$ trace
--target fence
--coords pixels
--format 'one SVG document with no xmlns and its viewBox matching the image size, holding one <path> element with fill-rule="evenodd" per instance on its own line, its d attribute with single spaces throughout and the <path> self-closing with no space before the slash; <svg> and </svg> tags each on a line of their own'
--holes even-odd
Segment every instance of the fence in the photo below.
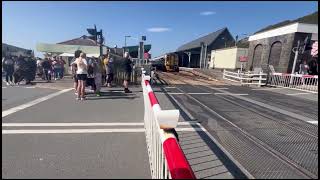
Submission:
<svg viewBox="0 0 320 180">
<path fill-rule="evenodd" d="M 144 103 L 145 112 L 144 113 L 144 120 L 146 137 L 151 173 L 153 179 L 166 179 L 170 178 L 175 179 L 195 179 L 195 176 L 189 164 L 174 135 L 173 130 L 177 125 L 179 117 L 179 110 L 162 110 L 154 93 L 149 83 L 150 76 L 146 76 L 142 71 L 142 77 L 141 84 L 143 89 Z"/>
<path fill-rule="evenodd" d="M 318 92 L 318 76 L 316 75 L 310 75 L 294 74 L 276 73 L 272 73 L 270 76 L 270 85 L 273 86 L 278 87 L 282 87 L 296 89 L 307 91 L 316 92 Z"/>
<path fill-rule="evenodd" d="M 146 60 L 144 61 L 140 59 L 136 58 L 132 58 L 133 63 L 134 65 L 131 74 L 130 84 L 133 85 L 139 85 L 141 81 L 141 68 L 144 68 L 149 70 L 150 69 L 150 65 L 147 64 Z M 122 65 L 124 58 L 120 56 L 113 54 L 111 54 L 111 56 L 114 60 L 114 78 L 113 82 L 118 85 L 122 85 L 125 75 L 125 73 L 122 68 Z"/>
<path fill-rule="evenodd" d="M 238 71 L 239 72 L 234 72 L 228 71 L 224 69 L 223 74 L 223 79 L 224 79 L 235 82 L 240 82 L 241 85 L 256 85 L 260 86 L 266 84 L 266 83 L 267 77 L 266 79 L 267 74 L 261 72 L 261 71 L 258 73 L 245 73 Z"/>
</svg>

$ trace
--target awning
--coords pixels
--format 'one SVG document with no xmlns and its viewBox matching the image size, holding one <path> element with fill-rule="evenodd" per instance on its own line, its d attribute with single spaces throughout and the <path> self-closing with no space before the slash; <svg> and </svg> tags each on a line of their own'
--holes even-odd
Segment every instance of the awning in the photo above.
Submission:
<svg viewBox="0 0 320 180">
<path fill-rule="evenodd" d="M 39 43 L 38 43 L 36 47 L 36 50 L 40 52 L 53 53 L 68 53 L 65 55 L 68 55 L 73 54 L 72 56 L 74 56 L 74 53 L 76 50 L 80 50 L 86 53 L 88 57 L 90 57 L 89 54 L 94 56 L 98 54 L 99 57 L 100 51 L 100 47 L 98 46 L 90 46 L 72 45 L 53 44 Z M 103 54 L 106 54 L 107 52 L 107 48 L 105 47 L 103 47 Z"/>
<path fill-rule="evenodd" d="M 74 52 L 73 54 L 71 53 L 63 53 L 58 56 L 67 57 L 74 57 Z M 87 57 L 95 57 L 97 58 L 101 55 L 99 54 L 86 54 Z"/>
</svg>

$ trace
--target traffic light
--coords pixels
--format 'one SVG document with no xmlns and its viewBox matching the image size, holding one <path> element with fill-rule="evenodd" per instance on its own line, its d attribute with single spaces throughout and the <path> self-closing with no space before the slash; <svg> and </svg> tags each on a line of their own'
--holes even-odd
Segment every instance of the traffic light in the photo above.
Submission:
<svg viewBox="0 0 320 180">
<path fill-rule="evenodd" d="M 87 30 L 90 35 L 96 35 L 97 34 L 96 29 L 88 28 Z"/>
<path fill-rule="evenodd" d="M 93 35 L 88 38 L 95 40 L 93 41 L 97 41 L 97 37 L 98 33 L 96 27 L 96 25 L 94 25 L 94 28 L 88 28 L 87 30 L 90 35 Z"/>
<path fill-rule="evenodd" d="M 302 51 L 303 54 L 306 50 L 307 51 L 312 49 L 312 47 L 310 37 L 307 36 L 304 41 Z"/>
</svg>

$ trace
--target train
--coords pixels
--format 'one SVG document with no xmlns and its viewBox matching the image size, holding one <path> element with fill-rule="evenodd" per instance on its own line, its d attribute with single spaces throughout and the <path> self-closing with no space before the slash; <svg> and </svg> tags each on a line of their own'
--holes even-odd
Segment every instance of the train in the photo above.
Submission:
<svg viewBox="0 0 320 180">
<path fill-rule="evenodd" d="M 177 54 L 175 53 L 167 53 L 163 55 L 152 59 L 150 60 L 151 66 L 156 68 L 158 70 L 166 72 L 166 71 L 171 72 L 179 72 L 179 58 Z"/>
</svg>

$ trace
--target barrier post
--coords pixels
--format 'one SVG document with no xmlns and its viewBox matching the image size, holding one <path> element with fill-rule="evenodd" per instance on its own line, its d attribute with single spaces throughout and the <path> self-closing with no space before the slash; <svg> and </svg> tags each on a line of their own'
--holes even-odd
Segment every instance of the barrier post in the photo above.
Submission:
<svg viewBox="0 0 320 180">
<path fill-rule="evenodd" d="M 261 87 L 261 82 L 262 76 L 262 72 L 260 70 L 259 75 L 259 82 L 258 87 Z"/>
<path fill-rule="evenodd" d="M 176 127 L 179 117 L 179 110 L 162 110 L 154 93 L 150 85 L 150 76 L 145 75 L 146 71 L 142 70 L 142 77 L 141 83 L 143 91 L 144 103 L 144 122 L 148 154 L 152 178 L 155 179 L 165 179 L 169 178 L 176 179 L 195 179 L 195 176 L 180 146 L 176 138 L 172 132 L 172 129 Z"/>
</svg>

